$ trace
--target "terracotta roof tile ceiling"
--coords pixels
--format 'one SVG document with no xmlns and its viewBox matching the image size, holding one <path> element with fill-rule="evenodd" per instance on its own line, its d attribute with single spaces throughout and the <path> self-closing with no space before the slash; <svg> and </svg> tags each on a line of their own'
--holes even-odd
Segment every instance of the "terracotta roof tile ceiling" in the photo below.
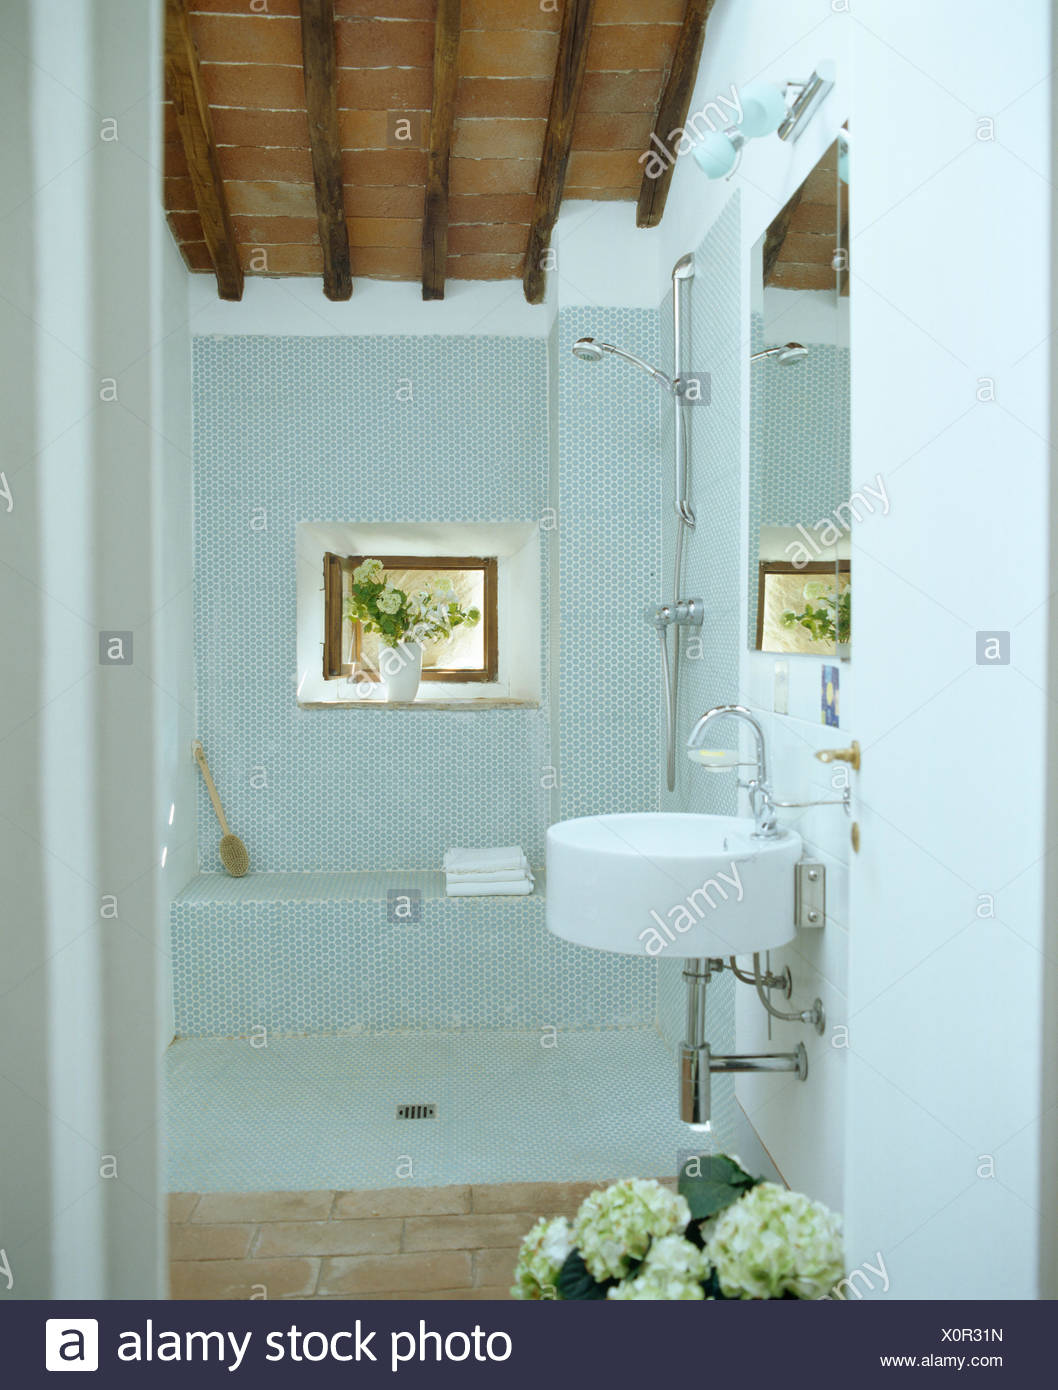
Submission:
<svg viewBox="0 0 1058 1390">
<path fill-rule="evenodd" d="M 303 72 L 302 33 L 299 0 L 186 0 L 185 6 L 239 261 L 246 276 L 321 276 L 323 268 Z M 458 279 L 510 279 L 522 277 L 558 54 L 563 5 L 532 0 L 462 0 L 455 107 L 448 181 L 447 277 Z M 422 238 L 434 65 L 436 0 L 333 0 L 340 169 L 352 275 L 414 281 L 422 275 Z M 636 201 L 645 173 L 640 157 L 647 147 L 688 5 L 687 0 L 595 0 L 583 78 L 562 197 Z M 169 224 L 190 271 L 214 270 L 172 101 L 165 100 L 165 203 Z"/>
</svg>

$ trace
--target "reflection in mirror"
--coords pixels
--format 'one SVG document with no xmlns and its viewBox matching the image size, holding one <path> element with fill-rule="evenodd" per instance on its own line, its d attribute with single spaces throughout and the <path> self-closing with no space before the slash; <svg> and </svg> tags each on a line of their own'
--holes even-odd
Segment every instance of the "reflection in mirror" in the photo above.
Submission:
<svg viewBox="0 0 1058 1390">
<path fill-rule="evenodd" d="M 761 528 L 761 557 L 759 562 L 756 648 L 766 652 L 848 656 L 851 622 L 850 560 L 840 556 L 835 565 L 826 561 L 806 561 L 799 567 L 786 558 L 775 558 L 769 553 L 781 545 L 780 556 L 788 556 L 789 528 Z"/>
<path fill-rule="evenodd" d="M 851 504 L 848 321 L 848 139 L 844 130 L 771 224 L 753 252 L 751 306 L 749 551 L 749 644 L 762 651 L 848 658 L 851 639 L 851 576 L 849 530 L 856 509 Z"/>
</svg>

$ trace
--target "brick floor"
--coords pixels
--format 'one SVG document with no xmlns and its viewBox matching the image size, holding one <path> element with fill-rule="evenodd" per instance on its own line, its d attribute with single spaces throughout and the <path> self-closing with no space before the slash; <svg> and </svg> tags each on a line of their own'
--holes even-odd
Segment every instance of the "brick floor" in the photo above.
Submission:
<svg viewBox="0 0 1058 1390">
<path fill-rule="evenodd" d="M 604 1184 L 549 1182 L 338 1192 L 170 1194 L 170 1280 L 173 1299 L 433 1299 L 466 1300 L 508 1299 L 519 1244 L 539 1215 L 573 1215 L 586 1194 Z"/>
</svg>

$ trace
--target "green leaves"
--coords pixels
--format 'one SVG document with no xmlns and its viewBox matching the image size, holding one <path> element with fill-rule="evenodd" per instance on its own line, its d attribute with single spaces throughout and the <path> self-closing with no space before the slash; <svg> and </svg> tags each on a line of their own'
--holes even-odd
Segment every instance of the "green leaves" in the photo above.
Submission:
<svg viewBox="0 0 1058 1390">
<path fill-rule="evenodd" d="M 351 592 L 344 603 L 344 617 L 362 624 L 365 632 L 379 635 L 387 646 L 393 647 L 405 639 L 420 642 L 442 641 L 450 637 L 453 629 L 463 623 L 472 626 L 481 618 L 477 609 L 464 610 L 459 603 L 448 601 L 449 585 L 421 590 L 411 598 L 405 591 L 390 584 L 379 559 L 367 559 L 354 571 Z"/>
<path fill-rule="evenodd" d="M 567 1257 L 562 1266 L 557 1279 L 558 1297 L 564 1301 L 596 1301 L 606 1299 L 608 1289 L 618 1281 L 611 1279 L 599 1284 L 592 1276 L 578 1250 L 574 1249 Z"/>
<path fill-rule="evenodd" d="M 693 1221 L 699 1221 L 715 1216 L 757 1185 L 758 1180 L 747 1173 L 732 1159 L 724 1155 L 702 1155 L 689 1158 L 681 1169 L 678 1179 L 678 1190 L 688 1203 Z"/>
<path fill-rule="evenodd" d="M 789 610 L 782 612 L 780 620 L 783 626 L 789 628 L 798 625 L 804 628 L 814 640 L 836 640 L 840 642 L 849 642 L 851 633 L 851 587 L 847 587 L 840 595 L 835 603 L 833 592 L 809 595 L 807 591 L 814 586 L 806 585 L 806 598 L 804 610 L 799 613 Z M 818 599 L 818 606 L 813 606 L 812 598 Z"/>
</svg>

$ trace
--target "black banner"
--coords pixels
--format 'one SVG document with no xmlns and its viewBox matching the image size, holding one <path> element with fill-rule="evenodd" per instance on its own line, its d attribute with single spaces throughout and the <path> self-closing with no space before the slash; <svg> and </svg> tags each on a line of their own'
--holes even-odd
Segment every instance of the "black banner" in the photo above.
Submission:
<svg viewBox="0 0 1058 1390">
<path fill-rule="evenodd" d="M 649 1387 L 683 1373 L 714 1382 L 719 1374 L 749 1386 L 816 1383 L 841 1375 L 857 1386 L 893 1385 L 934 1372 L 984 1385 L 1035 1385 L 1052 1359 L 1054 1305 L 1023 1302 L 807 1302 L 606 1303 L 218 1302 L 0 1303 L 0 1335 L 4 1384 L 14 1387 L 48 1385 L 54 1372 L 88 1372 L 94 1385 L 165 1385 L 449 1386 L 466 1385 L 563 1387 L 579 1381 Z"/>
</svg>

